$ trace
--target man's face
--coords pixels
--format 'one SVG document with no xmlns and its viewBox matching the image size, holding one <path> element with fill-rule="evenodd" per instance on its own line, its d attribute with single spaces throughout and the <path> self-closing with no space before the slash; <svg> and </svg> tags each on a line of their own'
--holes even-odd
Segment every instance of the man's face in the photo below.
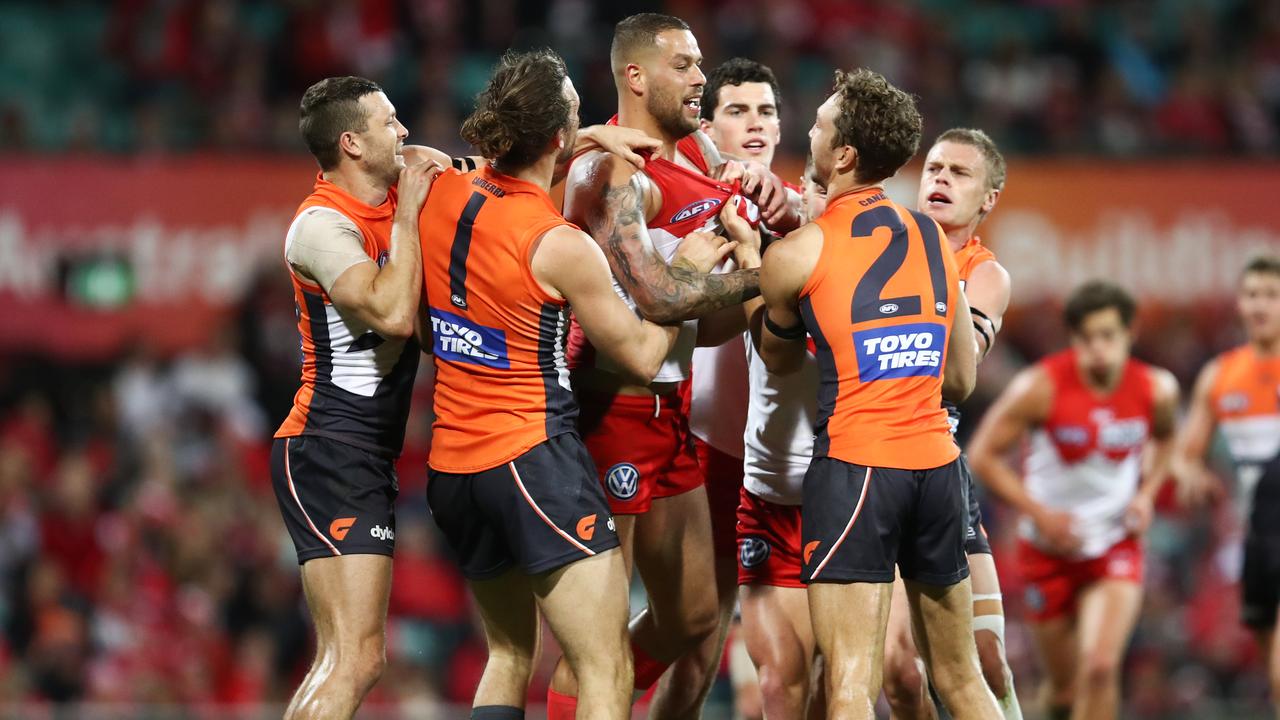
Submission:
<svg viewBox="0 0 1280 720">
<path fill-rule="evenodd" d="M 919 187 L 917 206 L 924 213 L 937 221 L 946 230 L 968 227 L 977 220 L 982 213 L 992 208 L 999 192 L 988 188 L 986 160 L 979 149 L 969 144 L 944 141 L 933 146 L 927 156 Z"/>
<path fill-rule="evenodd" d="M 720 151 L 738 159 L 759 161 L 767 166 L 771 164 L 776 147 L 780 140 L 780 123 L 776 101 L 772 87 L 766 82 L 749 82 L 738 85 L 722 85 L 718 92 L 717 105 L 713 110 L 713 120 L 703 121 L 705 130 Z"/>
<path fill-rule="evenodd" d="M 1108 307 L 1086 315 L 1077 330 L 1071 333 L 1071 344 L 1077 355 L 1077 362 L 1084 371 L 1100 381 L 1113 375 L 1128 360 L 1132 340 L 1131 331 L 1124 325 L 1119 309 Z"/>
<path fill-rule="evenodd" d="M 801 179 L 802 193 L 802 203 L 806 220 L 811 221 L 822 215 L 826 211 L 827 199 L 826 191 L 813 177 L 814 173 L 811 168 L 807 168 L 807 174 Z"/>
<path fill-rule="evenodd" d="M 359 102 L 367 113 L 366 129 L 357 133 L 362 151 L 360 162 L 367 172 L 391 184 L 398 179 L 400 170 L 405 166 L 402 150 L 403 143 L 408 134 L 407 128 L 397 119 L 394 107 L 383 92 L 375 92 L 361 97 Z"/>
<path fill-rule="evenodd" d="M 562 164 L 568 161 L 572 156 L 578 130 L 580 126 L 579 110 L 580 106 L 580 99 L 570 79 L 566 77 L 563 83 L 563 94 L 570 104 L 569 123 L 565 136 L 565 146 L 561 148 L 557 157 L 557 164 Z"/>
<path fill-rule="evenodd" d="M 646 84 L 646 109 L 668 136 L 678 138 L 688 135 L 699 128 L 700 103 L 705 77 L 700 68 L 702 56 L 693 34 L 686 30 L 667 30 L 656 36 L 655 45 L 644 65 Z"/>
<path fill-rule="evenodd" d="M 1238 307 L 1248 338 L 1253 341 L 1273 342 L 1280 338 L 1280 275 L 1268 272 L 1249 272 L 1242 278 L 1238 298 Z"/>
<path fill-rule="evenodd" d="M 814 165 L 813 180 L 824 190 L 833 173 L 836 149 L 832 147 L 836 134 L 835 119 L 839 110 L 839 97 L 834 93 L 818 108 L 814 124 L 809 132 L 811 157 Z"/>
</svg>

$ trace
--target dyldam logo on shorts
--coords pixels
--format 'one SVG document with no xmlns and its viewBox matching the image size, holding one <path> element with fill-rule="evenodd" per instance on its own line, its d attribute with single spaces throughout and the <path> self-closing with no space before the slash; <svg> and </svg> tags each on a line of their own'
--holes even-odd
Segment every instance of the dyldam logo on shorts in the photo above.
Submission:
<svg viewBox="0 0 1280 720">
<path fill-rule="evenodd" d="M 370 536 L 383 541 L 394 541 L 395 537 L 395 533 L 392 528 L 375 525 L 370 530 Z"/>
</svg>

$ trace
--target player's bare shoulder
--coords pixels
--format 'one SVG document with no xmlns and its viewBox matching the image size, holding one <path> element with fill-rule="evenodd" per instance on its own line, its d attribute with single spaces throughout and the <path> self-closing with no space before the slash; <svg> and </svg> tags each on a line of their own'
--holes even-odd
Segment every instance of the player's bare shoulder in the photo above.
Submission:
<svg viewBox="0 0 1280 720">
<path fill-rule="evenodd" d="M 566 179 L 565 188 L 564 214 L 567 219 L 583 227 L 593 227 L 609 216 L 611 203 L 615 204 L 619 196 L 628 196 L 641 207 L 647 210 L 654 194 L 654 188 L 647 175 L 619 156 L 602 150 L 592 149 L 574 158 Z M 646 218 L 653 213 L 645 212 Z"/>
</svg>

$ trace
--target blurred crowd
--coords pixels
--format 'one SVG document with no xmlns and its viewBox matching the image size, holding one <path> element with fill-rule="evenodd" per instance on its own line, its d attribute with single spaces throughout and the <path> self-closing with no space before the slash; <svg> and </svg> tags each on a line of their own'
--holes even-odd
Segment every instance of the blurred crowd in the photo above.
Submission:
<svg viewBox="0 0 1280 720">
<path fill-rule="evenodd" d="M 1274 154 L 1280 125 L 1280 4 L 1266 0 L 720 0 L 621 0 L 605 3 L 585 0 L 264 0 L 13 0 L 0 4 L 0 150 L 146 152 L 203 150 L 302 151 L 296 129 L 298 100 L 306 86 L 327 75 L 359 74 L 382 82 L 417 141 L 457 150 L 457 128 L 497 56 L 508 47 L 550 46 L 564 55 L 582 96 L 584 121 L 601 122 L 612 113 L 613 85 L 606 60 L 613 22 L 636 11 L 662 9 L 692 23 L 709 67 L 736 54 L 760 59 L 776 70 L 784 96 L 784 150 L 803 151 L 807 122 L 787 123 L 787 114 L 806 119 L 830 88 L 831 68 L 867 65 L 921 97 L 927 135 L 956 124 L 985 128 L 1007 153 L 1086 153 L 1116 156 L 1201 153 Z"/>
</svg>

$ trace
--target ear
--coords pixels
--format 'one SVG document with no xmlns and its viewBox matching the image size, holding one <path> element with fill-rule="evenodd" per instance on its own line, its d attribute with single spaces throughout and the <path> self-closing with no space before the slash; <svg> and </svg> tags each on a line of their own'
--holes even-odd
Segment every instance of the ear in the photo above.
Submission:
<svg viewBox="0 0 1280 720">
<path fill-rule="evenodd" d="M 363 149 L 359 138 L 356 133 L 349 131 L 345 131 L 340 136 L 338 142 L 339 150 L 345 155 L 358 159 L 362 157 Z"/>
<path fill-rule="evenodd" d="M 628 89 L 635 95 L 643 95 L 646 89 L 646 79 L 644 70 L 639 64 L 631 63 L 623 69 L 623 78 Z"/>
<path fill-rule="evenodd" d="M 857 165 L 858 155 L 856 148 L 848 144 L 835 148 L 833 168 L 837 173 L 855 173 Z"/>
<path fill-rule="evenodd" d="M 995 188 L 988 191 L 985 197 L 981 210 L 981 214 L 984 216 L 990 213 L 994 208 L 1003 189 Z"/>
<path fill-rule="evenodd" d="M 704 118 L 699 118 L 699 128 L 704 134 L 709 134 L 711 126 L 711 122 Z"/>
</svg>

